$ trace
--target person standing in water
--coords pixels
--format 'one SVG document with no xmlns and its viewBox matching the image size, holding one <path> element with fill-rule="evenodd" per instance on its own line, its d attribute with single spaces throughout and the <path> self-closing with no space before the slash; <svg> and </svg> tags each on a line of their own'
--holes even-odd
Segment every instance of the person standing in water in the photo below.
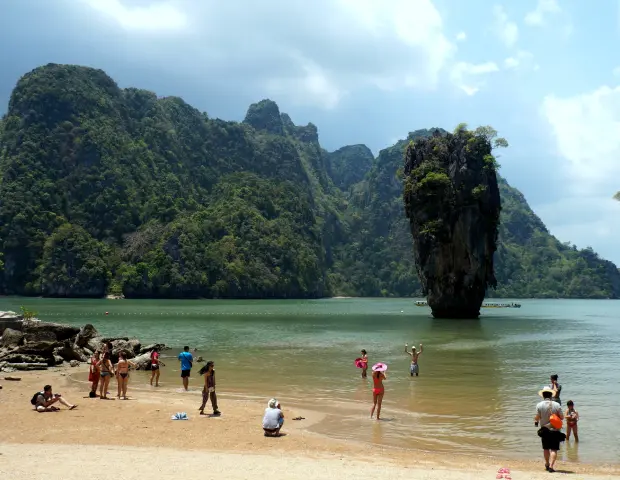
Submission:
<svg viewBox="0 0 620 480">
<path fill-rule="evenodd" d="M 205 382 L 202 394 L 203 398 L 202 403 L 199 409 L 200 415 L 204 415 L 204 409 L 210 397 L 214 417 L 222 413 L 218 410 L 217 398 L 215 390 L 216 383 L 215 379 L 214 362 L 209 360 L 206 365 L 200 370 L 200 374 L 205 376 Z"/>
<path fill-rule="evenodd" d="M 387 379 L 385 372 L 387 369 L 387 365 L 380 363 L 377 364 L 372 367 L 373 372 L 372 376 L 373 382 L 373 406 L 371 410 L 370 418 L 373 418 L 376 409 L 377 412 L 376 419 L 380 421 L 380 416 L 382 404 L 382 400 L 384 395 L 384 389 L 383 380 Z"/>
<path fill-rule="evenodd" d="M 151 369 L 152 373 L 150 381 L 150 385 L 153 386 L 153 381 L 155 378 L 155 387 L 159 387 L 160 370 L 160 366 L 165 366 L 165 364 L 158 359 L 160 355 L 155 349 L 151 354 Z"/>
<path fill-rule="evenodd" d="M 578 431 L 578 427 L 579 413 L 575 410 L 573 401 L 569 400 L 567 403 L 567 409 L 565 413 L 566 425 L 567 425 L 566 436 L 567 436 L 566 441 L 570 440 L 571 432 L 574 434 L 575 442 L 579 442 Z"/>
<path fill-rule="evenodd" d="M 561 397 L 560 399 L 562 387 L 558 382 L 558 376 L 559 375 L 555 374 L 550 376 L 550 382 L 549 387 L 554 391 L 552 399 L 556 402 L 561 405 Z"/>
<path fill-rule="evenodd" d="M 411 358 L 410 374 L 412 378 L 415 373 L 415 376 L 419 376 L 419 369 L 418 360 L 419 356 L 423 353 L 423 346 L 421 343 L 419 353 L 413 345 L 410 353 L 407 349 L 409 344 L 405 344 L 405 353 L 409 355 Z"/>
<path fill-rule="evenodd" d="M 362 378 L 367 378 L 368 359 L 366 350 L 362 348 L 361 352 L 362 356 L 361 355 L 362 368 L 362 372 L 361 374 Z"/>
<path fill-rule="evenodd" d="M 186 391 L 188 390 L 189 378 L 193 364 L 193 357 L 189 350 L 189 346 L 185 346 L 183 351 L 178 355 L 178 359 L 181 363 L 181 375 L 183 383 L 183 386 Z"/>
<path fill-rule="evenodd" d="M 540 425 L 538 434 L 541 439 L 545 463 L 545 469 L 549 472 L 553 473 L 557 457 L 557 453 L 560 449 L 560 443 L 564 441 L 566 436 L 560 431 L 561 425 L 557 428 L 552 425 L 552 415 L 556 416 L 561 420 L 565 419 L 559 403 L 553 401 L 554 390 L 547 385 L 538 394 L 543 397 L 543 401 L 539 402 L 536 407 L 536 414 L 534 420 L 536 428 Z"/>
</svg>

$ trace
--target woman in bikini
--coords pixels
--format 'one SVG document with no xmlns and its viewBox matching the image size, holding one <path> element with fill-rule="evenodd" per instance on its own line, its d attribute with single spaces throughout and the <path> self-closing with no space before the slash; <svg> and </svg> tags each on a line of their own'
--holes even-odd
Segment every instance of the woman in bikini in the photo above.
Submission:
<svg viewBox="0 0 620 480">
<path fill-rule="evenodd" d="M 107 394 L 107 390 L 109 386 L 110 381 L 113 374 L 114 367 L 110 359 L 110 354 L 107 350 L 103 355 L 101 359 L 97 364 L 97 368 L 99 369 L 101 378 L 100 383 L 100 399 L 108 399 Z"/>
<path fill-rule="evenodd" d="M 127 401 L 127 390 L 129 375 L 129 368 L 137 366 L 132 362 L 127 359 L 125 352 L 119 352 L 119 361 L 116 366 L 116 371 L 118 375 L 119 389 L 119 393 L 118 397 L 119 399 L 122 392 L 123 399 Z"/>
<path fill-rule="evenodd" d="M 384 370 L 380 366 L 377 370 L 378 365 L 373 366 L 373 372 L 372 376 L 373 382 L 373 406 L 371 410 L 371 418 L 373 417 L 376 407 L 377 411 L 376 419 L 380 421 L 380 417 L 383 395 L 384 397 L 384 389 L 383 380 L 387 380 L 387 377 Z"/>
<path fill-rule="evenodd" d="M 160 370 L 160 366 L 165 366 L 165 364 L 159 360 L 159 354 L 155 349 L 151 354 L 151 370 L 152 372 L 150 381 L 150 385 L 153 386 L 153 381 L 155 378 L 155 387 L 159 387 Z"/>
</svg>

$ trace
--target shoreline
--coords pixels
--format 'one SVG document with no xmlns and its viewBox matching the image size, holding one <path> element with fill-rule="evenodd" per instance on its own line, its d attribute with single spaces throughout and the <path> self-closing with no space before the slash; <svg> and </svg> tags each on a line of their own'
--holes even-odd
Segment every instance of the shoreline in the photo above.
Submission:
<svg viewBox="0 0 620 480">
<path fill-rule="evenodd" d="M 368 463 L 383 465 L 387 468 L 404 469 L 410 476 L 412 468 L 421 470 L 414 475 L 425 475 L 431 470 L 483 472 L 485 478 L 494 478 L 498 468 L 508 467 L 513 471 L 527 472 L 534 476 L 514 478 L 538 478 L 543 457 L 525 461 L 499 457 L 454 453 L 449 454 L 371 444 L 356 440 L 341 440 L 310 431 L 311 427 L 323 421 L 327 414 L 284 404 L 286 420 L 283 431 L 286 435 L 278 439 L 263 438 L 260 422 L 265 405 L 257 400 L 248 400 L 218 392 L 220 407 L 224 414 L 219 418 L 197 416 L 198 395 L 153 390 L 129 389 L 131 401 L 107 401 L 85 398 L 86 384 L 74 377 L 85 374 L 87 365 L 38 372 L 23 372 L 21 382 L 1 381 L 0 399 L 5 417 L 11 419 L 3 430 L 1 447 L 13 451 L 28 450 L 28 444 L 83 445 L 80 449 L 113 447 L 117 446 L 184 450 L 199 454 L 205 450 L 223 455 L 222 462 L 232 461 L 231 455 L 239 453 L 257 455 L 277 455 L 278 461 L 290 457 L 302 463 L 307 460 L 320 463 L 335 456 L 351 464 L 351 469 L 363 469 Z M 71 402 L 79 404 L 78 410 L 41 414 L 34 412 L 29 402 L 32 393 L 41 388 L 44 383 L 50 383 Z M 620 465 L 596 465 L 559 462 L 559 469 L 586 475 L 620 475 Z M 188 411 L 189 421 L 171 421 L 169 416 L 178 411 Z M 300 421 L 291 421 L 299 414 L 307 419 Z M 110 391 L 114 395 L 116 386 L 113 380 Z M 411 478 L 440 478 L 433 476 L 415 476 Z M 400 478 L 396 471 L 393 478 Z"/>
</svg>

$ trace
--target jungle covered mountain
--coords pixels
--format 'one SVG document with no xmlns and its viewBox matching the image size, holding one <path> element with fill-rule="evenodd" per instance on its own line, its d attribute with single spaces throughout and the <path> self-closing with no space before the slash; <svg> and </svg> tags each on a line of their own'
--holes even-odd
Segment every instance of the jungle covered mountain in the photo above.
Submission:
<svg viewBox="0 0 620 480">
<path fill-rule="evenodd" d="M 133 88 L 121 89 L 103 71 L 79 66 L 49 64 L 32 71 L 18 80 L 0 127 L 0 294 L 11 294 L 99 298 L 108 292 L 138 298 L 317 298 L 334 295 L 367 296 L 414 296 L 421 291 L 415 271 L 410 233 L 402 202 L 402 172 L 404 149 L 410 139 L 431 134 L 429 130 L 420 130 L 374 157 L 367 147 L 354 144 L 329 153 L 320 147 L 316 125 L 298 126 L 269 99 L 251 105 L 242 123 L 213 119 L 176 97 L 158 98 L 154 93 Z M 613 263 L 602 260 L 590 249 L 580 250 L 555 240 L 528 206 L 522 195 L 500 178 L 502 205 L 499 245 L 495 260 L 498 289 L 488 294 L 512 297 L 553 297 L 614 298 L 620 296 L 620 275 Z"/>
</svg>

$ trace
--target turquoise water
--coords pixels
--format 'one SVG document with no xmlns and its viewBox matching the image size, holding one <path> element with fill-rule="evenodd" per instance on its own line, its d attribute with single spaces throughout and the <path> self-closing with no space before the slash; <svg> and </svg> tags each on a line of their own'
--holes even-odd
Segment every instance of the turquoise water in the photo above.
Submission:
<svg viewBox="0 0 620 480">
<path fill-rule="evenodd" d="M 560 375 L 563 402 L 573 399 L 580 414 L 580 444 L 561 447 L 563 460 L 587 462 L 617 462 L 620 457 L 620 422 L 617 411 L 620 395 L 620 302 L 604 300 L 522 300 L 522 309 L 484 309 L 480 321 L 433 320 L 427 307 L 416 307 L 410 299 L 338 299 L 307 301 L 201 301 L 63 300 L 0 298 L 0 310 L 18 310 L 21 303 L 38 312 L 41 319 L 76 324 L 92 323 L 106 336 L 137 336 L 143 343 L 162 342 L 174 347 L 171 357 L 185 344 L 198 348 L 198 355 L 216 362 L 221 409 L 228 395 L 265 399 L 276 395 L 285 406 L 294 404 L 327 412 L 327 421 L 312 427 L 314 431 L 339 438 L 392 446 L 538 459 L 541 447 L 532 420 L 539 390 L 553 372 Z M 371 364 L 380 361 L 389 364 L 382 423 L 368 420 L 371 397 L 370 380 L 362 380 L 353 362 L 362 347 L 368 351 Z M 424 343 L 425 352 L 420 358 L 420 376 L 412 379 L 408 374 L 409 357 L 403 353 L 404 343 Z M 162 388 L 173 391 L 179 387 L 178 361 L 164 357 L 167 367 L 162 369 Z M 140 372 L 132 379 L 132 388 L 141 390 L 149 373 Z M 198 397 L 202 379 L 194 373 L 191 385 Z"/>
</svg>

